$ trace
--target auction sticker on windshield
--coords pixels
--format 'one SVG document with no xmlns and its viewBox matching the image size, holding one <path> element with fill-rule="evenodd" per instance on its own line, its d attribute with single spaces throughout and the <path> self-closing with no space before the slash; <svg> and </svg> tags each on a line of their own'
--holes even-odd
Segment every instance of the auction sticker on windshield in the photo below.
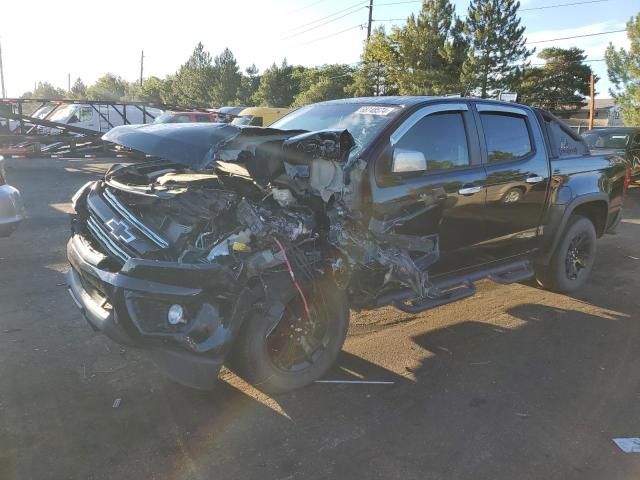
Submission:
<svg viewBox="0 0 640 480">
<path fill-rule="evenodd" d="M 371 106 L 370 106 L 363 106 L 354 112 L 355 114 L 378 115 L 385 116 L 391 113 L 396 110 L 396 107 Z"/>
</svg>

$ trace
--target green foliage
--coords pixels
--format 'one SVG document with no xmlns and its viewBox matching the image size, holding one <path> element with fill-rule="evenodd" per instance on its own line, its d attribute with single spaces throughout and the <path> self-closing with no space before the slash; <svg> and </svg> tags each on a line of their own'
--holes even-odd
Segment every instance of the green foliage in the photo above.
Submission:
<svg viewBox="0 0 640 480">
<path fill-rule="evenodd" d="M 260 84 L 260 78 L 259 71 L 256 66 L 253 64 L 245 70 L 245 75 L 242 76 L 238 93 L 238 100 L 241 105 L 253 105 L 253 98 L 257 91 Z"/>
<path fill-rule="evenodd" d="M 71 88 L 70 94 L 70 98 L 75 99 L 85 99 L 87 94 L 87 87 L 79 76 L 75 81 Z"/>
<path fill-rule="evenodd" d="M 472 0 L 468 10 L 465 29 L 472 51 L 463 68 L 463 79 L 468 91 L 477 91 L 483 98 L 500 90 L 512 90 L 519 79 L 522 68 L 528 66 L 527 60 L 534 51 L 526 49 L 525 27 L 521 26 L 518 11 L 520 4 L 518 0 Z"/>
<path fill-rule="evenodd" d="M 631 126 L 640 126 L 640 12 L 635 18 L 631 18 L 627 24 L 627 36 L 631 44 L 629 50 L 622 48 L 618 50 L 610 43 L 605 54 L 609 78 L 614 86 L 610 91 L 621 111 L 625 124 Z"/>
<path fill-rule="evenodd" d="M 210 97 L 214 105 L 222 106 L 229 105 L 237 101 L 238 96 L 241 85 L 241 74 L 236 60 L 230 49 L 225 48 L 221 54 L 215 57 L 213 64 L 213 78 L 214 82 L 211 86 Z"/>
<path fill-rule="evenodd" d="M 164 97 L 166 86 L 166 82 L 159 78 L 154 76 L 145 79 L 138 90 L 138 100 L 153 103 L 165 103 Z"/>
<path fill-rule="evenodd" d="M 216 77 L 210 53 L 205 50 L 203 44 L 199 42 L 190 57 L 178 70 L 171 83 L 172 87 L 171 97 L 176 104 L 192 106 L 210 106 L 212 103 L 211 93 Z"/>
<path fill-rule="evenodd" d="M 519 101 L 553 111 L 564 111 L 576 110 L 586 105 L 585 97 L 590 94 L 590 77 L 593 72 L 590 66 L 585 64 L 586 56 L 583 50 L 575 47 L 569 49 L 555 48 L 543 49 L 537 57 L 546 61 L 545 66 L 526 69 L 518 88 Z"/>
<path fill-rule="evenodd" d="M 96 100 L 117 101 L 123 99 L 127 91 L 128 83 L 120 77 L 110 73 L 108 73 L 98 79 L 94 84 L 87 88 L 86 97 L 90 100 Z"/>
<path fill-rule="evenodd" d="M 31 92 L 25 92 L 22 96 L 22 98 L 30 98 L 53 99 L 64 99 L 67 95 L 65 90 L 58 88 L 47 82 L 38 82 L 36 88 Z"/>
<path fill-rule="evenodd" d="M 398 93 L 398 87 L 394 82 L 393 75 L 396 64 L 397 66 L 396 54 L 386 33 L 383 27 L 379 27 L 373 31 L 369 42 L 365 44 L 364 52 L 362 58 L 362 64 L 359 69 L 355 72 L 353 84 L 348 87 L 348 92 L 354 96 L 391 95 Z"/>
<path fill-rule="evenodd" d="M 296 96 L 292 106 L 297 107 L 312 103 L 347 97 L 347 89 L 353 82 L 354 69 L 348 65 L 334 64 L 302 70 L 299 74 L 300 82 L 300 92 Z"/>
<path fill-rule="evenodd" d="M 395 54 L 390 57 L 396 62 L 392 67 L 394 79 L 400 94 L 415 95 L 438 95 L 461 92 L 460 72 L 466 57 L 467 48 L 460 21 L 455 14 L 455 7 L 447 0 L 424 0 L 418 16 L 410 15 L 404 27 L 395 29 L 390 36 L 390 41 Z"/>
<path fill-rule="evenodd" d="M 304 67 L 299 67 L 295 68 L 284 59 L 281 65 L 274 64 L 264 71 L 260 81 L 260 85 L 256 93 L 255 98 L 256 102 L 263 106 L 276 107 L 288 107 L 293 103 L 296 96 L 300 91 L 300 73 Z"/>
</svg>

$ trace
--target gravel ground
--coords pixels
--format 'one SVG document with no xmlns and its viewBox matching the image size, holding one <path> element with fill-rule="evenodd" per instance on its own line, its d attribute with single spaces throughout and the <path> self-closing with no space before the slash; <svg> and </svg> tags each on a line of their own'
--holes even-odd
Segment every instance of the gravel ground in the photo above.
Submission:
<svg viewBox="0 0 640 480">
<path fill-rule="evenodd" d="M 573 297 L 552 294 L 530 285 L 501 286 L 482 282 L 475 297 L 413 317 L 391 309 L 355 314 L 344 352 L 328 379 L 392 380 L 393 385 L 316 385 L 272 399 L 224 370 L 217 391 L 205 393 L 182 388 L 165 379 L 137 350 L 123 349 L 89 328 L 66 293 L 64 278 L 69 199 L 76 189 L 111 165 L 105 161 L 43 159 L 14 162 L 7 175 L 23 193 L 29 217 L 13 236 L 0 242 L 0 479 L 318 479 L 322 478 L 477 479 L 640 479 L 640 454 L 625 454 L 612 443 L 612 437 L 640 437 L 640 324 L 638 316 L 640 277 L 640 188 L 631 189 L 619 233 L 599 240 L 596 266 L 587 287 Z"/>
</svg>

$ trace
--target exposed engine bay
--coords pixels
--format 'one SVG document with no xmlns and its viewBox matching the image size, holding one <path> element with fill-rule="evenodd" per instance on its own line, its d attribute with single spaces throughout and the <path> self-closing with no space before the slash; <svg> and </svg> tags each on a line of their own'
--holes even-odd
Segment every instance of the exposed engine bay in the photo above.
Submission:
<svg viewBox="0 0 640 480">
<path fill-rule="evenodd" d="M 67 252 L 72 267 L 68 275 L 69 291 L 91 325 L 120 343 L 148 346 L 165 372 L 178 381 L 199 388 L 209 388 L 212 367 L 220 365 L 232 348 L 243 352 L 246 377 L 279 392 L 304 385 L 325 371 L 338 353 L 346 335 L 349 308 L 373 308 L 394 303 L 402 291 L 402 300 L 428 299 L 439 294 L 428 280 L 427 269 L 439 256 L 437 235 L 419 236 L 396 232 L 406 218 L 374 218 L 365 206 L 368 186 L 367 164 L 351 154 L 356 144 L 347 130 L 308 132 L 216 125 L 201 128 L 217 136 L 194 162 L 161 160 L 111 167 L 103 180 L 85 185 L 73 198 L 72 235 Z M 121 127 L 128 138 L 117 139 L 129 148 L 142 148 L 135 143 L 140 138 L 132 127 Z M 250 344 L 257 339 L 266 342 L 266 346 Z M 269 360 L 257 356 L 268 350 Z"/>
<path fill-rule="evenodd" d="M 364 161 L 350 159 L 349 154 L 355 143 L 348 131 L 322 131 L 292 135 L 287 138 L 260 137 L 234 138 L 220 148 L 211 166 L 197 171 L 164 161 L 149 162 L 141 165 L 112 167 L 102 182 L 87 193 L 89 205 L 103 199 L 120 213 L 129 226 L 123 225 L 124 256 L 118 259 L 123 262 L 132 257 L 178 262 L 188 264 L 217 262 L 234 271 L 237 276 L 253 277 L 268 269 L 286 268 L 286 252 L 292 252 L 292 269 L 307 273 L 307 281 L 330 271 L 337 284 L 359 297 L 355 305 L 364 306 L 386 289 L 395 286 L 411 287 L 419 298 L 425 296 L 429 284 L 425 269 L 438 258 L 437 238 L 412 236 L 395 233 L 393 224 L 380 227 L 362 210 L 362 199 L 365 194 Z"/>
</svg>

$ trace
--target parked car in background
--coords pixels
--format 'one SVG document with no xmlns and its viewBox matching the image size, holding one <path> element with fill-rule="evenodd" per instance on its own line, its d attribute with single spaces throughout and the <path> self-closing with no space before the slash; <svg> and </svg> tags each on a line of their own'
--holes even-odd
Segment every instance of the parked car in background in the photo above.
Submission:
<svg viewBox="0 0 640 480">
<path fill-rule="evenodd" d="M 61 104 L 45 114 L 42 109 L 37 111 L 39 118 L 49 121 L 100 132 L 107 132 L 113 127 L 127 124 L 139 124 L 152 123 L 154 119 L 162 114 L 162 110 L 151 107 L 139 107 L 135 105 L 77 104 Z M 62 130 L 46 126 L 37 126 L 38 134 L 59 134 Z"/>
<path fill-rule="evenodd" d="M 222 123 L 230 123 L 247 107 L 243 106 L 226 106 L 220 108 L 216 110 L 217 118 L 217 122 Z"/>
<path fill-rule="evenodd" d="M 604 128 L 591 130 L 583 133 L 582 135 L 590 149 L 595 153 L 602 154 L 608 153 L 620 155 L 626 159 L 632 169 L 632 178 L 637 179 L 640 175 L 640 127 L 617 127 L 613 128 Z"/>
<path fill-rule="evenodd" d="M 155 124 L 174 123 L 212 123 L 217 121 L 217 117 L 215 113 L 211 112 L 201 112 L 186 111 L 182 112 L 166 112 L 156 118 L 153 123 Z"/>
<path fill-rule="evenodd" d="M 24 208 L 20 192 L 15 188 L 7 184 L 6 177 L 6 173 L 4 163 L 4 158 L 0 155 L 0 237 L 7 237 L 14 231 L 24 218 Z"/>
<path fill-rule="evenodd" d="M 249 107 L 238 113 L 238 116 L 233 119 L 231 123 L 237 125 L 246 125 L 264 127 L 268 126 L 288 113 L 292 111 L 292 109 L 284 108 L 260 107 Z"/>
</svg>

